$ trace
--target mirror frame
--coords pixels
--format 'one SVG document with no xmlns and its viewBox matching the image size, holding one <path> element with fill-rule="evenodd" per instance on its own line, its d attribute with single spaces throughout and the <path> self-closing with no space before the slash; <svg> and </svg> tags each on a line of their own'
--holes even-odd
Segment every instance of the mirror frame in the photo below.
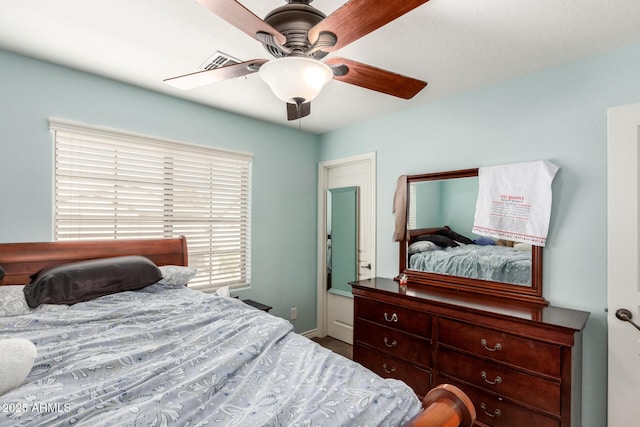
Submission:
<svg viewBox="0 0 640 427">
<path fill-rule="evenodd" d="M 545 306 L 549 303 L 542 297 L 542 259 L 543 247 L 532 245 L 531 286 L 527 287 L 521 285 L 447 275 L 407 269 L 409 233 L 407 219 L 405 217 L 405 231 L 403 239 L 399 243 L 399 274 L 396 280 L 403 274 L 407 276 L 409 283 L 418 285 L 442 288 L 451 290 L 502 298 L 515 302 L 527 303 Z M 410 185 L 418 182 L 473 177 L 478 177 L 478 168 L 407 176 L 406 212 L 409 212 L 410 197 L 409 193 Z M 440 227 L 446 225 L 441 223 Z"/>
</svg>

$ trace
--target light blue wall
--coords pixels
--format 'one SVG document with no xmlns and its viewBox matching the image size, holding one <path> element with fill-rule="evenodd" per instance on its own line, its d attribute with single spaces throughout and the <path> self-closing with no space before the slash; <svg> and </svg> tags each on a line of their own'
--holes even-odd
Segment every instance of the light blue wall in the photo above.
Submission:
<svg viewBox="0 0 640 427">
<path fill-rule="evenodd" d="M 398 273 L 398 246 L 392 242 L 394 220 L 391 213 L 394 188 L 398 176 L 542 159 L 548 159 L 561 167 L 553 183 L 553 209 L 547 246 L 544 253 L 544 295 L 552 304 L 592 312 L 584 333 L 583 382 L 583 426 L 588 427 L 606 426 L 606 385 L 607 354 L 605 306 L 607 297 L 606 292 L 606 112 L 608 107 L 640 101 L 640 44 L 626 48 L 526 76 L 327 134 L 321 137 L 320 161 L 324 161 L 373 151 L 377 151 L 377 270 L 379 275 L 389 277 Z"/>
<path fill-rule="evenodd" d="M 316 293 L 317 137 L 307 133 L 238 116 L 80 72 L 0 51 L 0 201 L 0 242 L 33 241 L 48 241 L 52 239 L 53 163 L 52 136 L 48 129 L 48 117 L 56 117 L 145 134 L 254 153 L 252 176 L 252 288 L 238 293 L 242 298 L 251 298 L 273 306 L 272 313 L 288 319 L 290 307 L 298 307 L 298 318 L 293 323 L 297 331 L 302 332 L 316 328 Z"/>
<path fill-rule="evenodd" d="M 421 228 L 438 227 L 443 225 L 442 204 L 442 190 L 443 182 L 439 181 L 428 181 L 415 185 L 415 200 L 409 203 L 415 203 L 415 229 Z"/>
<path fill-rule="evenodd" d="M 472 232 L 474 212 L 478 191 L 477 176 L 468 178 L 461 178 L 431 181 L 423 181 L 416 184 L 415 196 L 416 216 L 416 228 L 424 228 L 448 226 L 453 230 L 472 239 L 476 237 Z"/>
<path fill-rule="evenodd" d="M 463 178 L 444 180 L 443 183 L 442 194 L 443 218 L 447 219 L 440 225 L 448 225 L 455 231 L 460 234 L 471 239 L 475 239 L 478 236 L 472 233 L 474 215 L 476 202 L 478 191 L 478 182 L 476 177 L 471 178 Z"/>
</svg>

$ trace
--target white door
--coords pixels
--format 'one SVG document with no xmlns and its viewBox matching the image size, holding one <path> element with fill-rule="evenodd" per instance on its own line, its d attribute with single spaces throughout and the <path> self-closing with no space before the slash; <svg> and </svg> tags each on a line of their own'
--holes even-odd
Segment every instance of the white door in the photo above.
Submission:
<svg viewBox="0 0 640 427">
<path fill-rule="evenodd" d="M 608 262 L 607 266 L 608 308 L 607 320 L 608 330 L 608 427 L 628 426 L 631 421 L 640 419 L 640 332 L 631 323 L 616 318 L 616 312 L 621 309 L 629 310 L 635 323 L 640 325 L 640 280 L 638 264 L 640 253 L 639 217 L 640 190 L 639 161 L 640 129 L 640 104 L 617 107 L 608 109 Z"/>
<path fill-rule="evenodd" d="M 333 161 L 323 162 L 319 165 L 319 229 L 318 238 L 319 242 L 318 287 L 318 323 L 320 336 L 328 335 L 348 343 L 353 344 L 353 298 L 349 289 L 342 291 L 340 287 L 329 289 L 327 281 L 328 254 L 327 225 L 328 218 L 327 211 L 329 190 L 353 187 L 357 188 L 357 261 L 356 272 L 358 281 L 375 275 L 375 152 Z"/>
</svg>

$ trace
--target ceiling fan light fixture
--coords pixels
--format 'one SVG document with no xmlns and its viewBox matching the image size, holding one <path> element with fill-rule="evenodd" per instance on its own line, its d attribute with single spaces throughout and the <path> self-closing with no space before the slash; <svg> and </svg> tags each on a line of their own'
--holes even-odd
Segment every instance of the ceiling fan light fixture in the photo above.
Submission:
<svg viewBox="0 0 640 427">
<path fill-rule="evenodd" d="M 260 67 L 259 74 L 262 80 L 266 82 L 277 97 L 283 101 L 289 103 L 299 103 L 300 99 L 304 102 L 309 102 L 316 98 L 322 89 L 332 78 L 333 74 L 329 66 L 317 60 L 300 56 L 290 56 L 272 60 L 264 64 Z"/>
</svg>

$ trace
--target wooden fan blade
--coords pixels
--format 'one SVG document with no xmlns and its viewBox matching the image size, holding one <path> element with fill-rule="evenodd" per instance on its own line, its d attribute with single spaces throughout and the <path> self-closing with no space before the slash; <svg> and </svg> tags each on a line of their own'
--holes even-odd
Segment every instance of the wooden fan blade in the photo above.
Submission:
<svg viewBox="0 0 640 427">
<path fill-rule="evenodd" d="M 386 94 L 406 99 L 410 99 L 423 89 L 427 84 L 426 82 L 405 76 L 351 60 L 343 58 L 331 58 L 324 62 L 329 65 L 345 65 L 349 70 L 343 75 L 334 75 L 334 79 Z"/>
<path fill-rule="evenodd" d="M 310 115 L 311 109 L 311 102 L 307 102 L 299 105 L 291 103 L 286 103 L 287 109 L 287 118 L 289 121 L 296 120 L 303 117 Z"/>
<path fill-rule="evenodd" d="M 261 65 L 268 61 L 264 59 L 255 59 L 253 60 L 214 69 L 196 72 L 163 80 L 166 83 L 179 89 L 186 90 L 228 79 L 244 76 L 258 71 Z"/>
<path fill-rule="evenodd" d="M 286 37 L 276 30 L 270 25 L 265 22 L 240 3 L 234 0 L 195 0 L 200 4 L 221 18 L 253 38 L 260 41 L 257 37 L 258 32 L 262 32 L 271 34 L 279 45 L 286 43 Z"/>
<path fill-rule="evenodd" d="M 337 35 L 337 44 L 321 49 L 328 52 L 334 51 L 343 47 L 407 13 L 430 0 L 406 0 L 400 1 L 378 0 L 350 0 L 341 7 L 310 29 L 308 33 L 308 39 L 313 45 L 322 32 L 329 32 Z"/>
</svg>

